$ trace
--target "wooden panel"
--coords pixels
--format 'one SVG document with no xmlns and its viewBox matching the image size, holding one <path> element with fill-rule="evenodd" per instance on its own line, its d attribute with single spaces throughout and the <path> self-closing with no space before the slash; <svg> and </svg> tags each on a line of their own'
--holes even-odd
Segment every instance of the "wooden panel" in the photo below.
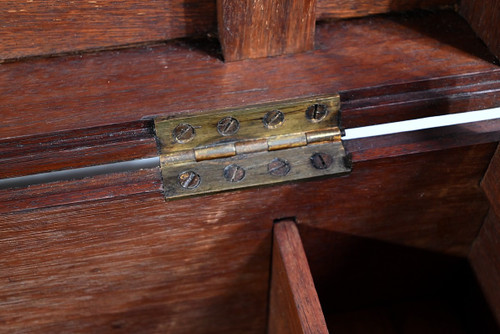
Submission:
<svg viewBox="0 0 500 334">
<path fill-rule="evenodd" d="M 495 315 L 497 322 L 500 327 L 500 289 L 498 288 L 500 285 L 500 220 L 493 210 L 490 211 L 479 234 L 472 247 L 469 257 L 471 264 L 474 269 L 478 280 L 488 301 L 493 314 Z"/>
<path fill-rule="evenodd" d="M 496 215 L 500 217 L 500 145 L 496 153 L 491 162 L 482 182 L 482 187 L 485 193 L 489 200 L 491 206 Z"/>
<path fill-rule="evenodd" d="M 149 331 L 156 332 L 195 333 L 199 332 L 256 333 L 265 331 L 271 244 L 272 219 L 295 216 L 300 224 L 432 251 L 458 255 L 466 254 L 487 210 L 487 204 L 477 185 L 497 145 L 482 145 L 357 163 L 351 175 L 345 177 L 242 191 L 169 202 L 165 202 L 152 183 L 147 193 L 132 195 L 135 184 L 122 183 L 124 198 L 108 198 L 81 203 L 75 193 L 74 205 L 58 206 L 56 202 L 41 210 L 28 209 L 0 215 L 0 269 L 0 288 L 2 321 L 0 331 L 83 332 L 107 332 L 111 327 L 127 332 Z M 58 184 L 52 191 L 60 190 L 65 184 Z M 84 189 L 82 198 L 89 193 Z"/>
<path fill-rule="evenodd" d="M 158 115 L 242 106 L 319 94 L 329 94 L 340 91 L 347 92 L 356 89 L 414 82 L 424 89 L 430 85 L 429 79 L 449 77 L 451 81 L 469 73 L 487 77 L 493 82 L 500 83 L 500 69 L 492 63 L 485 48 L 459 16 L 453 13 L 431 14 L 412 17 L 382 17 L 321 24 L 317 28 L 316 40 L 319 50 L 290 56 L 258 59 L 248 62 L 225 63 L 206 52 L 207 45 L 174 42 L 161 46 L 46 59 L 36 59 L 15 63 L 3 64 L 0 68 L 0 82 L 12 82 L 16 85 L 1 85 L 2 107 L 2 122 L 0 126 L 0 139 L 124 123 Z M 482 103 L 480 98 L 473 104 L 484 107 L 500 103 L 497 97 Z M 462 111 L 449 109 L 447 104 L 442 104 L 438 113 Z M 431 90 L 429 96 L 442 97 L 439 91 Z M 491 86 L 491 96 L 497 96 L 499 89 Z M 462 97 L 466 106 L 467 95 L 471 88 L 467 88 Z M 401 113 L 401 119 L 409 115 Z"/>
<path fill-rule="evenodd" d="M 2 25 L 0 32 L 0 60 L 22 57 L 112 47 L 205 34 L 216 29 L 216 21 L 215 0 L 157 0 L 144 2 L 133 0 L 111 2 L 107 1 L 90 1 L 78 0 L 70 2 L 53 0 L 47 1 L 14 1 L 0 0 L 0 21 Z"/>
<path fill-rule="evenodd" d="M 433 9 L 451 6 L 458 2 L 454 0 L 372 0 L 318 0 L 317 9 L 317 19 L 334 19 L 355 17 L 399 11 L 406 11 L 414 9 Z"/>
<path fill-rule="evenodd" d="M 292 219 L 275 223 L 273 231 L 273 251 L 271 281 L 269 325 L 268 331 L 272 334 L 287 333 L 328 333 L 325 321 L 318 298 L 297 227 Z"/>
<path fill-rule="evenodd" d="M 225 61 L 232 61 L 294 53 L 312 50 L 314 45 L 315 12 L 316 0 L 245 0 L 238 1 L 228 0 L 217 0 L 219 35 Z"/>
<path fill-rule="evenodd" d="M 153 132 L 152 122 L 134 122 L 96 128 L 68 131 L 36 136 L 27 136 L 8 140 L 0 140 L 0 178 L 7 178 L 38 173 L 96 165 L 156 156 L 157 150 Z"/>
<path fill-rule="evenodd" d="M 462 0 L 460 3 L 460 12 L 469 22 L 472 27 L 496 56 L 500 58 L 500 29 L 498 28 L 500 24 L 500 1 L 496 0 L 484 0 L 480 1 L 468 0 Z"/>
<path fill-rule="evenodd" d="M 270 260 L 272 220 L 263 220 L 261 211 L 241 211 L 243 203 L 229 201 L 222 206 L 219 197 L 205 198 L 194 205 L 192 200 L 170 204 L 165 202 L 160 194 L 145 194 L 124 198 L 49 209 L 0 216 L 1 243 L 0 251 L 3 255 L 0 260 L 1 332 L 51 332 L 106 333 L 113 331 L 124 333 L 261 333 L 265 331 Z"/>
</svg>

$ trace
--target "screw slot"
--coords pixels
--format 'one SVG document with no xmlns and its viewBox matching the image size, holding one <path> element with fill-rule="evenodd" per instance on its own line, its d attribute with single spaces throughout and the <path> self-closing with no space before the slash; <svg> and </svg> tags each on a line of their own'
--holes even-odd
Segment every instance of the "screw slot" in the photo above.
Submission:
<svg viewBox="0 0 500 334">
<path fill-rule="evenodd" d="M 184 123 L 180 123 L 182 124 L 177 125 L 173 131 L 173 136 L 175 141 L 179 143 L 186 143 L 192 140 L 195 136 L 195 131 L 194 127 L 189 124 Z"/>
<path fill-rule="evenodd" d="M 333 159 L 331 155 L 324 153 L 314 153 L 310 158 L 311 164 L 317 169 L 326 169 L 330 167 L 333 162 Z"/>
<path fill-rule="evenodd" d="M 283 124 L 285 116 L 284 115 L 280 110 L 274 110 L 267 112 L 263 119 L 263 122 L 266 127 L 266 128 L 271 129 L 277 128 Z"/>
<path fill-rule="evenodd" d="M 240 125 L 238 120 L 232 117 L 225 117 L 218 122 L 217 127 L 218 132 L 223 136 L 229 136 L 237 133 Z"/>
<path fill-rule="evenodd" d="M 325 119 L 329 112 L 328 108 L 326 105 L 322 104 L 315 104 L 313 105 L 312 105 L 306 109 L 306 118 L 315 123 L 320 122 Z"/>
<path fill-rule="evenodd" d="M 277 176 L 285 176 L 290 172 L 291 168 L 291 167 L 288 161 L 278 158 L 274 158 L 268 165 L 268 172 L 270 175 Z"/>
<path fill-rule="evenodd" d="M 244 168 L 241 167 L 237 165 L 233 164 L 233 165 L 226 166 L 224 170 L 224 177 L 227 181 L 232 182 L 238 182 L 244 179 L 246 173 Z"/>
<path fill-rule="evenodd" d="M 201 181 L 201 176 L 196 173 L 192 171 L 187 171 L 179 174 L 178 178 L 181 186 L 186 189 L 194 189 L 198 187 L 200 185 Z"/>
</svg>

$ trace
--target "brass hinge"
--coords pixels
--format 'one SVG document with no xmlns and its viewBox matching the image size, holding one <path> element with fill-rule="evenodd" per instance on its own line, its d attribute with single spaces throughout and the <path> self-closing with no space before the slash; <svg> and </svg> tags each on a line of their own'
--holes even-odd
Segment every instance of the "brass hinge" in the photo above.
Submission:
<svg viewBox="0 0 500 334">
<path fill-rule="evenodd" d="M 323 96 L 275 103 L 257 106 L 204 113 L 188 116 L 161 118 L 155 119 L 155 130 L 160 149 L 160 162 L 166 199 L 171 199 L 237 189 L 330 175 L 344 174 L 350 171 L 350 165 L 341 141 L 341 131 L 339 123 L 339 95 L 327 97 Z"/>
</svg>

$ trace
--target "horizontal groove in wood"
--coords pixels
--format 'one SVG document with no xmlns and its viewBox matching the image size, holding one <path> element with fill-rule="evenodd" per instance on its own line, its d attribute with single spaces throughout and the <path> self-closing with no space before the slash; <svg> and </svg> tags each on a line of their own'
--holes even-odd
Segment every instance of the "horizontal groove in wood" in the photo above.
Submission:
<svg viewBox="0 0 500 334">
<path fill-rule="evenodd" d="M 95 128 L 75 130 L 35 136 L 28 136 L 12 139 L 0 140 L 0 178 L 8 178 L 26 175 L 112 163 L 157 156 L 156 144 L 154 139 L 152 122 L 144 121 Z"/>
<path fill-rule="evenodd" d="M 364 16 L 391 12 L 406 11 L 414 9 L 426 9 L 447 8 L 456 4 L 458 0 L 372 0 L 318 0 L 316 9 L 317 15 L 317 19 L 338 19 Z"/>
<path fill-rule="evenodd" d="M 420 90 L 426 91 L 427 81 L 438 78 L 467 76 L 471 73 L 490 77 L 493 85 L 498 79 L 500 68 L 492 63 L 491 55 L 459 16 L 450 12 L 439 12 L 407 17 L 377 17 L 319 24 L 316 36 L 317 51 L 300 54 L 225 64 L 218 58 L 206 52 L 206 45 L 178 41 L 151 48 L 144 47 L 126 50 L 47 59 L 37 59 L 16 63 L 3 64 L 0 68 L 0 81 L 16 83 L 0 86 L 0 94 L 3 98 L 0 134 L 1 139 L 118 124 L 161 115 L 242 106 L 319 94 L 331 94 L 339 91 L 347 92 L 363 88 L 418 82 L 422 85 Z M 498 103 L 495 87 L 492 94 L 485 93 L 484 98 L 491 96 L 488 104 Z M 443 113 L 461 111 L 451 109 L 438 112 Z M 461 106 L 467 105 L 467 99 L 463 97 Z M 477 99 L 472 105 L 478 106 L 482 103 Z M 365 109 L 366 118 L 373 120 Z M 448 109 L 446 103 L 439 108 Z M 350 117 L 347 111 L 343 117 Z"/>
<path fill-rule="evenodd" d="M 156 0 L 145 2 L 130 0 L 113 2 L 105 1 L 89 1 L 79 0 L 70 2 L 53 0 L 45 1 L 13 1 L 0 0 L 0 21 L 2 25 L 0 32 L 1 45 L 0 50 L 0 59 L 9 59 L 29 56 L 44 55 L 93 49 L 109 48 L 115 46 L 157 41 L 204 34 L 216 30 L 215 0 Z"/>
</svg>

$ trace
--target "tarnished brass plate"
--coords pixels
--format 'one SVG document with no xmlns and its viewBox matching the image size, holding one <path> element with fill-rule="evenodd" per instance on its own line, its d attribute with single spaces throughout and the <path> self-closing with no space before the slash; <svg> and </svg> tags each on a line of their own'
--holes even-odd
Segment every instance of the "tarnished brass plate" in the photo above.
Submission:
<svg viewBox="0 0 500 334">
<path fill-rule="evenodd" d="M 302 99 L 244 108 L 232 109 L 203 113 L 189 116 L 161 118 L 155 120 L 156 135 L 160 145 L 160 154 L 171 154 L 177 152 L 226 142 L 266 138 L 271 136 L 286 135 L 329 128 L 338 125 L 339 95 Z M 327 113 L 324 118 L 318 121 L 308 119 L 306 112 L 309 107 L 316 106 L 327 106 Z M 218 130 L 229 124 L 228 132 L 234 131 L 235 126 L 228 122 L 224 123 L 230 117 L 238 122 L 238 129 L 234 134 L 222 135 Z M 176 127 L 184 137 L 178 141 L 174 134 Z M 268 113 L 279 110 L 283 115 L 283 120 L 278 116 Z M 191 139 L 187 139 L 191 131 L 195 131 Z M 266 126 L 266 121 L 274 121 L 273 124 Z M 318 118 L 320 118 L 322 110 L 317 110 Z"/>
<path fill-rule="evenodd" d="M 341 142 L 330 143 L 299 147 L 284 150 L 253 153 L 249 155 L 243 154 L 228 158 L 201 161 L 171 166 L 162 166 L 162 171 L 166 198 L 171 199 L 218 192 L 243 188 L 274 184 L 330 175 L 346 174 L 350 171 L 349 164 L 346 160 L 345 152 Z M 182 188 L 179 174 L 193 172 L 200 178 L 198 186 L 191 189 Z M 332 157 L 331 165 L 323 169 L 314 168 L 311 158 L 315 153 L 325 153 Z M 228 166 L 238 166 L 244 170 L 244 177 L 239 181 L 232 181 L 232 175 L 226 179 L 225 171 Z M 276 169 L 277 173 L 270 173 L 270 165 L 277 159 L 287 162 L 289 167 L 289 172 L 284 175 L 279 174 L 286 172 L 286 167 L 284 170 Z M 237 174 L 233 180 L 239 179 Z"/>
</svg>

